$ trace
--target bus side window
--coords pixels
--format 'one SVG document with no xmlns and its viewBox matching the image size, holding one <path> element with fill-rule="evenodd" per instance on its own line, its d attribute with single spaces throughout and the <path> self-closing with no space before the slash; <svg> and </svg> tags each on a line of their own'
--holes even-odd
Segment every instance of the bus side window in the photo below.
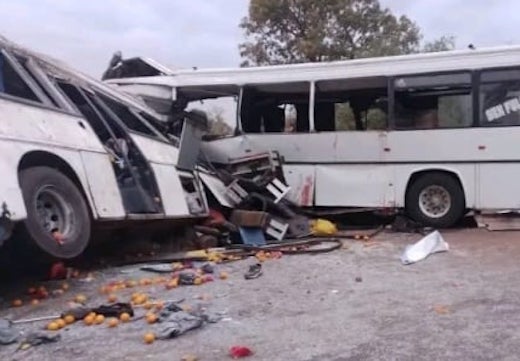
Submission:
<svg viewBox="0 0 520 361">
<path fill-rule="evenodd" d="M 246 133 L 284 133 L 309 132 L 309 91 L 310 87 L 309 83 L 282 83 L 280 84 L 267 84 L 244 87 L 241 105 L 241 116 L 242 130 Z"/>
<path fill-rule="evenodd" d="M 16 97 L 40 103 L 42 102 L 15 69 L 10 62 L 3 53 L 0 53 L 0 92 Z"/>
<path fill-rule="evenodd" d="M 424 129 L 470 127 L 473 123 L 472 96 L 471 73 L 465 72 L 461 73 L 438 75 L 423 75 L 398 78 L 394 80 L 395 96 L 394 112 L 395 118 L 395 125 L 397 129 Z"/>
<path fill-rule="evenodd" d="M 387 79 L 384 77 L 375 77 L 373 78 L 345 79 L 339 79 L 320 81 L 316 83 L 316 97 L 314 110 L 315 118 L 315 131 L 322 131 L 368 130 L 381 130 L 387 128 Z"/>
<path fill-rule="evenodd" d="M 480 124 L 483 126 L 516 126 L 520 125 L 520 69 L 513 69 L 511 70 L 487 71 L 481 73 L 480 100 L 481 107 L 480 116 Z"/>
</svg>

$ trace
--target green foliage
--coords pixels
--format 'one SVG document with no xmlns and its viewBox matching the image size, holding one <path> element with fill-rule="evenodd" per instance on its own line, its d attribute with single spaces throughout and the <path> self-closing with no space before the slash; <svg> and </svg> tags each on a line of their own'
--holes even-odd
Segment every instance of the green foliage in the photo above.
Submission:
<svg viewBox="0 0 520 361">
<path fill-rule="evenodd" d="M 406 16 L 397 17 L 387 8 L 381 7 L 378 0 L 250 0 L 249 15 L 242 20 L 240 27 L 244 29 L 247 40 L 240 47 L 241 54 L 245 61 L 243 65 L 257 65 L 328 61 L 382 55 L 394 55 L 419 51 L 421 36 L 418 26 Z"/>
</svg>

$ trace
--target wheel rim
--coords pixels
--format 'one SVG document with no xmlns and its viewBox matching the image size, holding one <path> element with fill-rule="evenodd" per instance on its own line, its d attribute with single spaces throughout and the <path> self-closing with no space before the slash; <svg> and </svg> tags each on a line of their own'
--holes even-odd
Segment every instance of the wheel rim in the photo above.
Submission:
<svg viewBox="0 0 520 361">
<path fill-rule="evenodd" d="M 40 188 L 36 194 L 35 201 L 36 213 L 40 224 L 43 228 L 50 236 L 54 236 L 55 232 L 59 232 L 64 243 L 73 232 L 74 219 L 74 215 L 71 204 L 52 186 L 45 186 Z"/>
<path fill-rule="evenodd" d="M 421 191 L 419 198 L 419 207 L 423 214 L 430 218 L 440 218 L 446 215 L 450 211 L 451 207 L 451 197 L 448 191 L 444 187 L 437 185 L 430 185 Z"/>
</svg>

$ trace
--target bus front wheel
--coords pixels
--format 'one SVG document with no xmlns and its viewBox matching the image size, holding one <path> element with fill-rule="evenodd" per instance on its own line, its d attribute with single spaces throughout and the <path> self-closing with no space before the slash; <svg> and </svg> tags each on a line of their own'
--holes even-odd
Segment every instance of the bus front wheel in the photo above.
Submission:
<svg viewBox="0 0 520 361">
<path fill-rule="evenodd" d="M 91 231 L 91 218 L 84 197 L 73 182 L 63 174 L 50 167 L 39 166 L 25 169 L 20 172 L 20 183 L 27 212 L 27 217 L 24 223 L 24 231 L 37 250 L 42 251 L 53 258 L 64 259 L 74 258 L 82 253 L 88 245 Z"/>
<path fill-rule="evenodd" d="M 426 226 L 438 228 L 443 228 L 453 226 L 461 219 L 464 214 L 465 208 L 465 199 L 464 194 L 459 182 L 455 177 L 445 173 L 439 172 L 431 172 L 419 176 L 410 186 L 407 192 L 405 208 L 408 215 L 416 221 Z"/>
</svg>

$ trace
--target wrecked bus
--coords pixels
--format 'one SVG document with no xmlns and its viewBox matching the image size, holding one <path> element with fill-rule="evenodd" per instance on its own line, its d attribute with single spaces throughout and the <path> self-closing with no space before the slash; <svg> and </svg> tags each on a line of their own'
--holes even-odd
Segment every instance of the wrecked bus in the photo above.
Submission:
<svg viewBox="0 0 520 361">
<path fill-rule="evenodd" d="M 137 99 L 69 68 L 57 61 L 22 48 L 1 37 L 0 42 L 0 177 L 0 244 L 9 239 L 14 229 L 16 237 L 6 242 L 30 241 L 35 248 L 55 258 L 71 258 L 81 254 L 89 242 L 93 226 L 109 222 L 117 224 L 150 220 L 161 221 L 204 217 L 208 211 L 206 200 L 193 166 L 183 153 L 182 143 L 190 144 L 191 149 L 198 144 L 199 127 L 204 126 L 192 120 L 184 121 L 184 131 L 179 138 L 167 138 L 155 126 L 163 124 L 160 115 Z"/>
<path fill-rule="evenodd" d="M 271 66 L 235 69 L 151 71 L 152 63 L 148 63 L 148 73 L 141 77 L 137 68 L 118 79 L 108 80 L 127 92 L 138 95 L 158 111 L 170 107 L 196 106 L 209 100 L 227 102 L 229 123 L 236 125 L 234 134 L 205 142 L 202 148 L 204 155 L 215 165 L 225 165 L 263 151 L 277 151 L 283 158 L 283 174 L 291 189 L 289 196 L 294 203 L 304 207 L 338 208 L 345 207 L 403 210 L 412 218 L 426 225 L 437 227 L 452 226 L 469 211 L 520 209 L 520 188 L 517 183 L 520 172 L 519 144 L 520 128 L 520 46 L 472 50 L 465 50 L 320 63 Z M 218 189 L 206 183 L 213 193 L 219 193 Z"/>
</svg>

